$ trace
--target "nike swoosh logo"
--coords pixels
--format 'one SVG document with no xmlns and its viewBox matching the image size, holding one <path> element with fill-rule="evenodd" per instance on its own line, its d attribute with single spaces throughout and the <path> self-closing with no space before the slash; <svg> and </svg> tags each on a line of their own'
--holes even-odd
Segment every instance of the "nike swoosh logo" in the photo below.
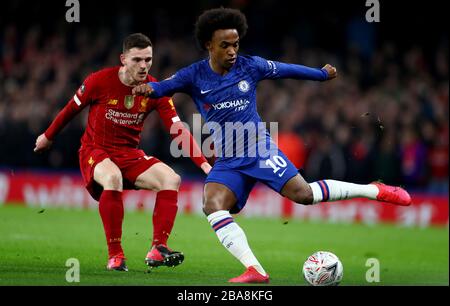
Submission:
<svg viewBox="0 0 450 306">
<path fill-rule="evenodd" d="M 201 90 L 201 94 L 205 94 L 211 91 L 213 90 L 207 90 L 205 91 Z"/>
<path fill-rule="evenodd" d="M 282 173 L 279 174 L 279 177 L 282 177 L 287 170 L 286 168 Z"/>
</svg>

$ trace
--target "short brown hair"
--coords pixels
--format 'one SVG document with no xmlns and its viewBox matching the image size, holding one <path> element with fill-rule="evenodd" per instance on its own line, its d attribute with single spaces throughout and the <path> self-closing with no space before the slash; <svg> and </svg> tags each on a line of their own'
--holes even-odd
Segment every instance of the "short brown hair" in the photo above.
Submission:
<svg viewBox="0 0 450 306">
<path fill-rule="evenodd" d="M 135 33 L 126 37 L 123 42 L 123 53 L 127 52 L 128 51 L 133 48 L 135 48 L 144 49 L 148 47 L 152 47 L 152 44 L 150 39 L 145 35 L 141 33 Z"/>
</svg>

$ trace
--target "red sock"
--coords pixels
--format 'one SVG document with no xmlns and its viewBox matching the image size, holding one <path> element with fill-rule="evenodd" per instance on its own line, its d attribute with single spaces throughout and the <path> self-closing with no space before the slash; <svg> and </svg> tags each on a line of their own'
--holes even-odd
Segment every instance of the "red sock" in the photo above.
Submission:
<svg viewBox="0 0 450 306">
<path fill-rule="evenodd" d="M 109 258 L 124 253 L 121 246 L 122 226 L 124 214 L 124 210 L 121 191 L 104 190 L 101 195 L 99 202 L 99 210 L 100 214 L 103 224 L 107 242 Z"/>
<path fill-rule="evenodd" d="M 152 245 L 157 245 L 162 244 L 167 245 L 167 241 L 173 227 L 178 208 L 177 204 L 178 196 L 178 191 L 170 190 L 162 190 L 157 193 L 155 205 L 153 215 L 153 241 Z"/>
</svg>

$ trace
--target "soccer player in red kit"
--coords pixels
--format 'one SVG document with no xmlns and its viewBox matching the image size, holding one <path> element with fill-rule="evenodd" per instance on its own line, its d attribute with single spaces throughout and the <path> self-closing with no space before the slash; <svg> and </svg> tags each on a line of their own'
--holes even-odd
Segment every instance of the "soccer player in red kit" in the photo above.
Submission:
<svg viewBox="0 0 450 306">
<path fill-rule="evenodd" d="M 34 152 L 40 152 L 50 148 L 54 138 L 74 116 L 90 104 L 87 127 L 81 141 L 79 152 L 80 169 L 87 189 L 93 198 L 99 202 L 99 210 L 107 240 L 109 259 L 106 269 L 127 271 L 126 260 L 121 244 L 122 228 L 124 212 L 122 197 L 122 189 L 142 189 L 153 190 L 157 192 L 153 216 L 153 239 L 152 246 L 145 259 L 146 264 L 153 267 L 162 265 L 173 266 L 180 264 L 185 256 L 181 253 L 170 249 L 166 244 L 172 229 L 177 211 L 177 201 L 180 178 L 171 168 L 154 157 L 148 156 L 138 148 L 144 121 L 150 112 L 156 109 L 168 131 L 173 124 L 179 132 L 189 138 L 190 150 L 189 155 L 195 164 L 208 174 L 211 168 L 192 136 L 184 127 L 177 114 L 172 101 L 169 97 L 154 99 L 131 95 L 133 86 L 157 80 L 148 74 L 152 64 L 152 44 L 148 37 L 140 33 L 136 33 L 127 37 L 123 43 L 123 52 L 120 56 L 122 66 L 107 68 L 89 75 L 73 97 L 57 116 L 46 131 L 37 138 Z"/>
</svg>

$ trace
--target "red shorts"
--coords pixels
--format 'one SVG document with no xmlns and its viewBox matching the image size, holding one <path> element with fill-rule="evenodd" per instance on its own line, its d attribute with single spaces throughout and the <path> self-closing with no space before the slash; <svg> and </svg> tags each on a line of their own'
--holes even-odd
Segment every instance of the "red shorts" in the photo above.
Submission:
<svg viewBox="0 0 450 306">
<path fill-rule="evenodd" d="M 109 153 L 102 149 L 90 147 L 84 147 L 79 150 L 79 158 L 80 168 L 85 184 L 86 188 L 93 198 L 98 201 L 103 190 L 102 186 L 94 181 L 94 167 L 108 157 L 121 171 L 123 180 L 123 190 L 136 189 L 135 184 L 134 184 L 138 176 L 155 164 L 161 162 L 157 158 L 146 155 L 144 151 L 137 149 L 128 149 L 121 151 L 117 151 L 113 153 Z"/>
</svg>

